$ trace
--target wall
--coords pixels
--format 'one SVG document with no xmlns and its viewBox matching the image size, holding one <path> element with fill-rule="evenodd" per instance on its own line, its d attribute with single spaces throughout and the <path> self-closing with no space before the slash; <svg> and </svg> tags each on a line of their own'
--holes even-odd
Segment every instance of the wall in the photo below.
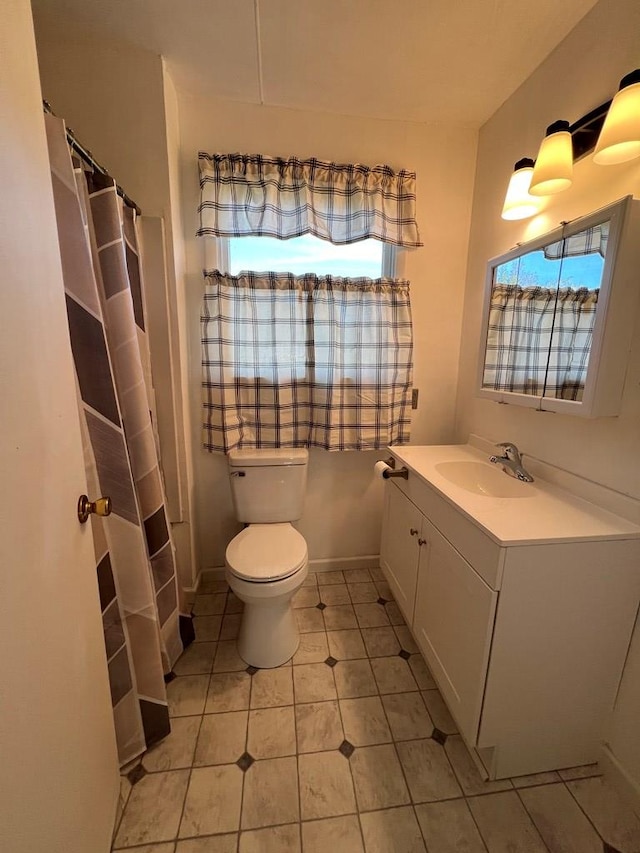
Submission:
<svg viewBox="0 0 640 853">
<path fill-rule="evenodd" d="M 637 328 L 630 360 L 620 417 L 589 420 L 499 404 L 475 397 L 476 369 L 486 260 L 566 220 L 583 215 L 628 193 L 640 197 L 640 161 L 609 167 L 595 166 L 589 156 L 577 164 L 573 188 L 550 199 L 542 214 L 530 220 L 508 223 L 499 218 L 505 191 L 514 162 L 525 155 L 534 157 L 546 126 L 560 117 L 572 122 L 613 96 L 621 76 L 637 67 L 640 50 L 640 4 L 635 0 L 601 0 L 549 57 L 481 129 L 470 238 L 461 353 L 456 436 L 462 442 L 473 432 L 492 440 L 512 440 L 526 453 L 640 500 L 640 324 Z M 609 739 L 613 751 L 625 764 L 640 787 L 640 740 L 637 735 L 637 721 L 640 717 L 640 630 L 636 633 Z"/>
<path fill-rule="evenodd" d="M 425 248 L 402 253 L 400 273 L 411 279 L 415 345 L 415 386 L 420 389 L 420 408 L 414 413 L 412 439 L 414 443 L 446 443 L 452 439 L 462 299 L 471 192 L 475 163 L 476 131 L 469 127 L 393 122 L 309 112 L 201 98 L 179 92 L 183 197 L 191 374 L 189 390 L 191 397 L 197 510 L 199 518 L 201 567 L 223 566 L 225 546 L 238 529 L 232 510 L 224 457 L 200 450 L 200 338 L 199 323 L 203 258 L 202 247 L 196 238 L 198 193 L 197 150 L 246 152 L 319 157 L 344 162 L 385 163 L 418 171 L 418 219 Z M 333 453 L 318 450 L 311 453 L 306 511 L 298 526 L 307 540 L 312 561 L 378 555 L 381 514 L 381 489 L 372 476 L 373 463 L 385 452 Z"/>
<path fill-rule="evenodd" d="M 2 590 L 0 597 L 0 745 L 0 849 L 9 853 L 108 853 L 120 786 L 91 528 L 78 524 L 74 509 L 86 486 L 75 386 L 32 21 L 28 0 L 5 0 L 0 7 L 0 184 L 0 267 L 3 271 L 0 292 L 0 394 L 2 401 L 0 527 Z"/>
<path fill-rule="evenodd" d="M 473 128 L 377 121 L 202 99 L 180 92 L 177 97 L 160 57 L 127 44 L 75 35 L 70 41 L 52 22 L 36 24 L 39 60 L 46 98 L 141 206 L 145 215 L 162 217 L 166 233 L 167 273 L 165 293 L 155 292 L 147 281 L 148 298 L 165 302 L 169 322 L 159 345 L 151 328 L 152 364 L 172 364 L 171 373 L 157 370 L 154 375 L 166 476 L 176 475 L 169 488 L 182 583 L 191 587 L 198 568 L 223 565 L 225 546 L 237 529 L 232 513 L 224 459 L 200 451 L 199 318 L 202 287 L 200 248 L 194 240 L 198 149 L 290 152 L 345 161 L 383 162 L 418 170 L 418 213 L 426 248 L 405 254 L 400 271 L 412 280 L 415 344 L 415 385 L 421 390 L 420 407 L 414 418 L 413 441 L 441 443 L 452 439 L 466 246 L 477 133 Z M 371 476 L 373 462 L 383 454 L 334 454 L 312 453 L 307 511 L 299 526 L 308 539 L 312 560 L 378 554 L 381 495 Z M 182 272 L 181 218 L 184 222 L 186 278 Z M 201 529 L 197 556 L 194 552 L 194 528 Z"/>
<path fill-rule="evenodd" d="M 180 338 L 181 306 L 181 223 L 171 196 L 178 197 L 176 169 L 178 137 L 176 95 L 160 56 L 131 45 L 107 39 L 74 36 L 70 39 L 58 27 L 35 17 L 36 34 L 43 95 L 76 135 L 142 209 L 144 216 L 162 218 L 164 231 L 164 257 L 156 258 L 164 268 L 164 275 L 148 276 L 146 282 L 150 344 L 164 472 L 168 495 L 168 508 L 176 546 L 179 576 L 184 587 L 192 586 L 195 574 L 190 508 L 191 484 L 189 464 L 190 454 L 186 442 L 191 430 L 185 423 L 184 395 L 182 390 L 186 345 Z"/>
</svg>

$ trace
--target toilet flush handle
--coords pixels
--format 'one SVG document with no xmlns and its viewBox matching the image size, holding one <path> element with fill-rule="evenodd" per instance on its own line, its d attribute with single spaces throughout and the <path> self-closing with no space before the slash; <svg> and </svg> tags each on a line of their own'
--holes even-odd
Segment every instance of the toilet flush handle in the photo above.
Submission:
<svg viewBox="0 0 640 853">
<path fill-rule="evenodd" d="M 232 477 L 245 477 L 246 473 L 243 471 L 234 471 L 229 475 Z"/>
</svg>

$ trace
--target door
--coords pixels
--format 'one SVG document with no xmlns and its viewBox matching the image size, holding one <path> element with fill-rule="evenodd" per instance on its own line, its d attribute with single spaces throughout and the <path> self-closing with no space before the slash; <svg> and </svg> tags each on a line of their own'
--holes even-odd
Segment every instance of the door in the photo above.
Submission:
<svg viewBox="0 0 640 853">
<path fill-rule="evenodd" d="M 411 502 L 393 482 L 387 482 L 385 486 L 385 502 L 381 543 L 381 565 L 394 596 L 408 624 L 413 624 L 414 608 L 420 551 L 419 543 L 422 515 L 415 505 Z"/>
<path fill-rule="evenodd" d="M 109 850 L 119 781 L 91 528 L 78 523 L 75 504 L 86 486 L 45 135 L 29 0 L 6 0 L 0 13 L 0 111 L 3 117 L 0 165 L 0 390 L 2 402 L 0 519 L 2 524 L 0 590 L 0 849 L 17 853 L 105 853 Z"/>
<path fill-rule="evenodd" d="M 428 520 L 424 518 L 422 526 L 422 537 L 427 540 L 421 558 L 415 609 L 414 634 L 450 710 L 467 742 L 472 745 L 476 742 L 485 684 L 498 593 L 492 590 L 449 542 Z"/>
</svg>

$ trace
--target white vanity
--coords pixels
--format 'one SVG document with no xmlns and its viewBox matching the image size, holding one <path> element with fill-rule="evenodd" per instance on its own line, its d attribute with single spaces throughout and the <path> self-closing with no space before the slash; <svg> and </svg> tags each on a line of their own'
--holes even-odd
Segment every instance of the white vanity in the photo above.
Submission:
<svg viewBox="0 0 640 853">
<path fill-rule="evenodd" d="M 532 483 L 519 482 L 488 462 L 488 455 L 469 445 L 390 448 L 398 467 L 408 468 L 408 479 L 393 478 L 386 483 L 380 563 L 384 574 L 468 746 L 492 779 L 535 773 L 597 761 L 621 675 L 640 599 L 640 530 L 638 526 L 539 479 Z"/>
</svg>

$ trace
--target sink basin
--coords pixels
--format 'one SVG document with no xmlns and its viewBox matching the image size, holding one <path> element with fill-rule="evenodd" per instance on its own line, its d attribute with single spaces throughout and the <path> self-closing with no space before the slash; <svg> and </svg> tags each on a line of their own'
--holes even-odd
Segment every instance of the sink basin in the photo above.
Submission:
<svg viewBox="0 0 640 853">
<path fill-rule="evenodd" d="M 438 462 L 433 466 L 439 474 L 453 484 L 475 494 L 496 498 L 519 498 L 532 497 L 534 493 L 531 484 L 520 481 L 506 474 L 502 469 L 483 462 L 467 460 Z"/>
</svg>

